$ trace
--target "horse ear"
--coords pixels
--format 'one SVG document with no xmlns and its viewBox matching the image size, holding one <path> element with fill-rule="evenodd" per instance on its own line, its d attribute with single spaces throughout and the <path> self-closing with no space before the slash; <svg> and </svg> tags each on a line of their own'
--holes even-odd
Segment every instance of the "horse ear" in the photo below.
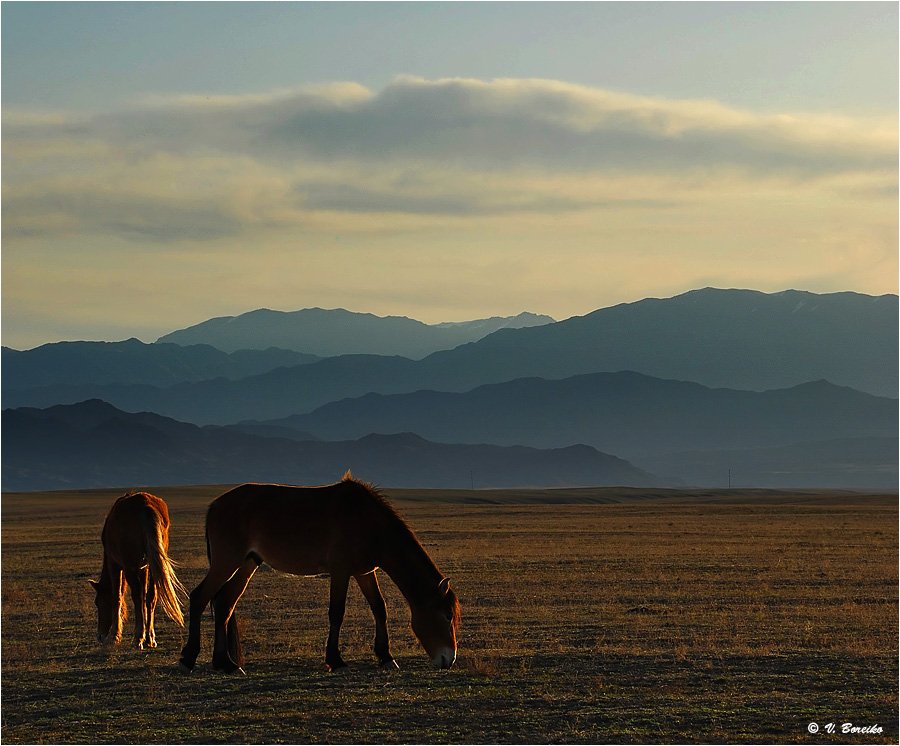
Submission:
<svg viewBox="0 0 900 746">
<path fill-rule="evenodd" d="M 448 578 L 443 578 L 439 584 L 439 591 L 444 595 L 446 595 L 450 589 L 450 582 Z"/>
</svg>

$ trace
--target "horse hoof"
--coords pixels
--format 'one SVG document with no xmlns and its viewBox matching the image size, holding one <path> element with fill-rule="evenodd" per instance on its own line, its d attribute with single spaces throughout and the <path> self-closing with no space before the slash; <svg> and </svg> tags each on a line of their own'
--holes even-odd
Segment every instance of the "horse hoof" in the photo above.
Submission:
<svg viewBox="0 0 900 746">
<path fill-rule="evenodd" d="M 399 671 L 400 667 L 394 659 L 391 659 L 380 663 L 379 668 L 383 671 L 390 672 Z"/>
<path fill-rule="evenodd" d="M 191 674 L 193 669 L 186 664 L 183 660 L 180 660 L 178 664 L 178 668 L 180 672 L 187 675 Z"/>
<path fill-rule="evenodd" d="M 336 674 L 342 674 L 348 672 L 349 668 L 345 662 L 341 661 L 340 663 L 332 664 L 326 663 L 326 667 L 329 672 Z"/>
<path fill-rule="evenodd" d="M 222 663 L 213 662 L 213 669 L 218 672 L 224 673 L 229 675 L 236 674 L 246 675 L 243 669 L 236 663 L 229 658 L 226 658 Z"/>
</svg>

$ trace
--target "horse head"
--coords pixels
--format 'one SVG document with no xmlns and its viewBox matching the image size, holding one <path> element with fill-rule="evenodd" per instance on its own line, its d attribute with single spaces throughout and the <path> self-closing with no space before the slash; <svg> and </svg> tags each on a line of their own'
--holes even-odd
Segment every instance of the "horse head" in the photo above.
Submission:
<svg viewBox="0 0 900 746">
<path fill-rule="evenodd" d="M 95 605 L 97 609 L 97 639 L 101 644 L 116 643 L 121 633 L 121 626 L 125 610 L 124 604 L 119 603 L 117 608 L 116 600 L 113 596 L 113 589 L 110 583 L 104 583 L 102 578 L 99 582 L 92 579 L 88 581 L 95 591 Z"/>
<path fill-rule="evenodd" d="M 457 651 L 456 633 L 460 622 L 460 606 L 456 595 L 450 587 L 450 581 L 444 577 L 439 583 L 433 596 L 418 604 L 411 605 L 411 625 L 414 633 L 435 666 L 448 669 L 455 663 Z"/>
</svg>

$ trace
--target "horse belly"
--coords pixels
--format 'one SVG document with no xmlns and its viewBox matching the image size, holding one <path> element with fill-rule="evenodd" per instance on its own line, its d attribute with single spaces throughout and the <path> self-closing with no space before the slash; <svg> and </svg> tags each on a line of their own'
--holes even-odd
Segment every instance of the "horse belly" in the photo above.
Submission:
<svg viewBox="0 0 900 746">
<path fill-rule="evenodd" d="M 277 571 L 298 576 L 313 576 L 330 572 L 320 557 L 310 554 L 299 555 L 295 553 L 290 554 L 277 552 L 270 552 L 260 557 L 263 561 Z"/>
<path fill-rule="evenodd" d="M 276 531 L 269 531 L 264 536 L 254 537 L 251 541 L 251 550 L 264 562 L 276 570 L 295 575 L 315 575 L 327 572 L 327 549 L 323 540 L 315 536 L 301 538 L 295 535 L 284 535 Z"/>
<path fill-rule="evenodd" d="M 333 536 L 327 539 L 323 536 L 311 536 L 303 540 L 293 537 L 274 537 L 270 535 L 266 542 L 253 542 L 253 550 L 263 562 L 280 572 L 301 576 L 311 576 L 343 572 L 355 575 L 369 572 L 375 568 L 374 561 L 362 552 Z"/>
</svg>

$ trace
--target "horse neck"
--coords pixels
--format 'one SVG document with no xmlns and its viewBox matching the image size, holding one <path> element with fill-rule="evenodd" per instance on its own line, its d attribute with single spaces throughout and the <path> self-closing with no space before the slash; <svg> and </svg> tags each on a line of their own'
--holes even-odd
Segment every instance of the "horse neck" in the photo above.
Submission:
<svg viewBox="0 0 900 746">
<path fill-rule="evenodd" d="M 104 592 L 114 592 L 114 589 L 112 576 L 109 570 L 109 564 L 106 556 L 104 553 L 104 558 L 98 582 L 98 587 Z"/>
<path fill-rule="evenodd" d="M 396 585 L 411 606 L 420 604 L 428 598 L 436 594 L 442 575 L 424 549 L 411 533 L 407 531 L 384 546 L 381 567 Z"/>
</svg>

